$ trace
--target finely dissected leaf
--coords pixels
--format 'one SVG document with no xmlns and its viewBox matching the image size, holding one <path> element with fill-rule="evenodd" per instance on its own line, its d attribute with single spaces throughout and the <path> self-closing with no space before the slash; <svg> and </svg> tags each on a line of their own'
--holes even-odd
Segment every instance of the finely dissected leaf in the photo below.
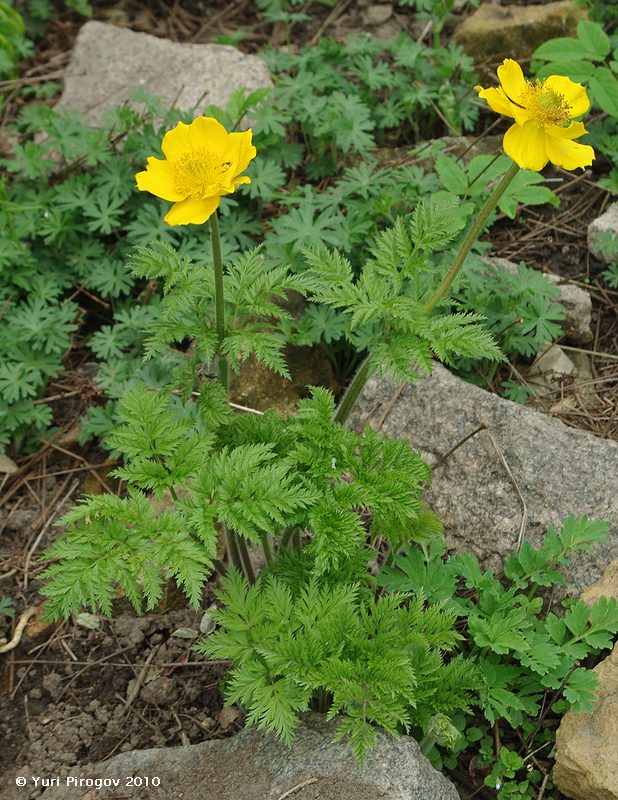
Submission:
<svg viewBox="0 0 618 800">
<path fill-rule="evenodd" d="M 248 711 L 248 721 L 272 730 L 289 743 L 296 723 L 297 712 L 306 708 L 314 691 L 321 689 L 333 694 L 330 716 L 342 715 L 337 737 L 348 739 L 357 758 L 362 761 L 376 736 L 376 724 L 394 735 L 409 726 L 413 705 L 424 703 L 416 688 L 421 683 L 430 696 L 437 688 L 439 671 L 442 664 L 439 648 L 451 648 L 459 638 L 453 627 L 455 615 L 438 606 L 425 606 L 423 600 L 407 608 L 403 596 L 393 594 L 376 600 L 354 585 L 334 583 L 306 575 L 294 592 L 278 577 L 265 577 L 252 587 L 233 570 L 223 579 L 219 598 L 225 606 L 212 614 L 221 626 L 200 643 L 197 648 L 216 657 L 235 659 L 227 685 L 227 702 L 240 702 Z M 467 706 L 470 700 L 471 671 L 462 659 L 456 659 L 447 671 L 450 690 L 443 695 L 436 691 L 436 702 L 425 707 L 419 719 L 429 719 L 433 714 Z M 460 697 L 456 697 L 457 678 L 462 686 Z"/>
<path fill-rule="evenodd" d="M 311 492 L 296 480 L 289 461 L 282 459 L 276 461 L 271 447 L 265 444 L 241 445 L 232 449 L 225 447 L 206 462 L 198 472 L 192 491 L 196 508 L 203 513 L 220 520 L 233 530 L 259 544 L 261 532 L 278 531 L 299 510 L 312 506 L 316 499 Z"/>
<path fill-rule="evenodd" d="M 46 612 L 49 619 L 56 619 L 78 611 L 83 605 L 110 615 L 116 586 L 120 586 L 135 609 L 139 611 L 144 597 L 148 609 L 153 609 L 161 596 L 164 577 L 169 571 L 194 607 L 199 604 L 202 586 L 211 569 L 216 552 L 216 535 L 198 545 L 185 515 L 177 510 L 156 516 L 151 502 L 137 491 L 126 498 L 104 495 L 86 497 L 59 521 L 69 526 L 68 531 L 45 552 L 45 559 L 60 559 L 60 563 L 49 566 L 44 573 L 47 584 L 41 591 L 47 597 Z"/>
</svg>

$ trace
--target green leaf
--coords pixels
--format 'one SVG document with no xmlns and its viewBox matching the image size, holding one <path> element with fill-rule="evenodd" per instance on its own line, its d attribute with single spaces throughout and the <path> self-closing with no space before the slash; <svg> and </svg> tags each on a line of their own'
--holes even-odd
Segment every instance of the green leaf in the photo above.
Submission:
<svg viewBox="0 0 618 800">
<path fill-rule="evenodd" d="M 596 60 L 604 60 L 611 50 L 611 43 L 609 38 L 599 23 L 587 20 L 580 20 L 577 26 L 577 35 L 579 40 L 593 56 L 596 56 Z"/>
<path fill-rule="evenodd" d="M 468 187 L 468 180 L 466 171 L 462 165 L 454 158 L 440 154 L 436 160 L 436 170 L 441 179 L 444 186 L 447 190 L 455 194 L 462 196 L 466 194 Z"/>
<path fill-rule="evenodd" d="M 595 104 L 613 117 L 618 117 L 618 81 L 611 71 L 606 67 L 599 67 L 590 81 L 590 90 Z"/>
<path fill-rule="evenodd" d="M 596 692 L 599 682 L 599 676 L 594 671 L 583 668 L 578 668 L 573 671 L 564 687 L 563 693 L 575 712 L 582 711 L 590 713 L 593 711 L 596 698 Z"/>
<path fill-rule="evenodd" d="M 582 83 L 587 85 L 594 74 L 597 68 L 592 61 L 577 61 L 567 62 L 551 62 L 542 66 L 537 72 L 538 78 L 546 78 L 552 75 L 562 75 L 568 77 L 575 82 Z"/>
<path fill-rule="evenodd" d="M 533 58 L 537 58 L 552 62 L 567 62 L 590 59 L 594 56 L 583 43 L 575 38 L 559 37 L 543 43 L 533 52 Z"/>
</svg>

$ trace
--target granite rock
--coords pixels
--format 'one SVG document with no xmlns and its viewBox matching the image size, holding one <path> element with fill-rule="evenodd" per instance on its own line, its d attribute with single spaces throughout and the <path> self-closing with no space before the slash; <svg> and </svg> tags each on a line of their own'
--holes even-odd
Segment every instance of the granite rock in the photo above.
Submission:
<svg viewBox="0 0 618 800">
<path fill-rule="evenodd" d="M 455 34 L 455 40 L 478 64 L 485 63 L 495 64 L 507 57 L 519 60 L 529 57 L 540 44 L 555 37 L 575 36 L 578 21 L 586 17 L 586 11 L 578 8 L 572 0 L 560 0 L 556 2 L 528 5 L 498 5 L 492 2 L 484 2 L 460 25 Z"/>
<path fill-rule="evenodd" d="M 230 739 L 208 741 L 190 746 L 127 752 L 100 764 L 82 768 L 79 775 L 93 779 L 122 778 L 122 798 L 144 800 L 144 788 L 125 787 L 124 775 L 157 776 L 161 782 L 160 787 L 149 787 L 147 797 L 151 800 L 277 800 L 293 789 L 291 797 L 306 800 L 330 798 L 344 800 L 459 800 L 457 791 L 447 778 L 435 770 L 421 753 L 416 742 L 407 736 L 396 739 L 380 734 L 376 748 L 370 752 L 363 767 L 357 765 L 347 744 L 331 744 L 337 725 L 317 715 L 309 715 L 300 722 L 293 747 L 289 749 L 271 734 L 249 727 Z M 73 788 L 62 785 L 47 790 L 42 796 L 46 800 L 90 800 L 90 788 Z M 96 800 L 111 800 L 118 796 L 118 788 L 102 788 L 96 792 Z"/>
<path fill-rule="evenodd" d="M 610 526 L 609 542 L 596 546 L 593 555 L 577 553 L 566 573 L 565 593 L 577 596 L 600 576 L 606 564 L 618 556 L 618 442 L 603 440 L 590 433 L 568 427 L 560 421 L 466 383 L 436 363 L 433 374 L 420 382 L 406 385 L 396 397 L 397 384 L 373 377 L 367 384 L 350 423 L 358 428 L 366 422 L 392 436 L 410 441 L 432 465 L 451 448 L 484 423 L 488 429 L 479 431 L 434 470 L 433 483 L 425 498 L 443 520 L 448 544 L 456 550 L 469 550 L 478 556 L 485 566 L 499 569 L 504 559 L 516 546 L 524 508 L 491 439 L 498 445 L 528 506 L 525 536 L 538 546 L 548 526 L 560 527 L 568 514 L 606 520 Z"/>
<path fill-rule="evenodd" d="M 606 263 L 614 263 L 617 259 L 616 248 L 610 247 L 608 242 L 618 237 L 618 203 L 614 203 L 608 207 L 604 213 L 594 220 L 588 225 L 587 234 L 588 248 L 592 255 Z"/>
<path fill-rule="evenodd" d="M 189 110 L 196 108 L 198 112 L 211 104 L 225 106 L 232 92 L 241 86 L 250 91 L 272 85 L 266 63 L 256 56 L 244 54 L 231 46 L 212 44 L 181 44 L 97 21 L 88 21 L 80 30 L 73 53 L 65 74 L 65 89 L 55 108 L 82 111 L 85 121 L 96 126 L 101 124 L 107 111 L 130 100 L 133 90 L 140 89 L 162 98 L 167 105 Z"/>
<path fill-rule="evenodd" d="M 556 738 L 556 759 L 553 771 L 554 782 L 562 793 L 573 800 L 618 800 L 618 751 L 616 739 L 618 728 L 618 644 L 612 653 L 595 668 L 600 680 L 594 710 L 590 713 L 568 711 L 561 721 Z"/>
<path fill-rule="evenodd" d="M 618 602 L 618 559 L 614 559 L 607 567 L 599 580 L 584 590 L 581 595 L 581 599 L 588 604 L 593 605 L 600 597 L 615 598 Z"/>
<path fill-rule="evenodd" d="M 362 19 L 364 24 L 370 26 L 378 26 L 383 24 L 389 20 L 393 14 L 393 8 L 392 4 L 372 4 L 362 11 Z"/>
</svg>

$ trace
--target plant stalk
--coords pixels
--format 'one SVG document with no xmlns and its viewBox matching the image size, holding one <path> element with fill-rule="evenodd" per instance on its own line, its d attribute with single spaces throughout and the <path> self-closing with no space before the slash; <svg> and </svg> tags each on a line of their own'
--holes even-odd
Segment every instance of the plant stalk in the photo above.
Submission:
<svg viewBox="0 0 618 800">
<path fill-rule="evenodd" d="M 447 293 L 455 279 L 467 256 L 472 246 L 482 231 L 489 216 L 496 206 L 508 186 L 518 172 L 520 168 L 514 161 L 499 183 L 494 189 L 483 205 L 477 218 L 472 225 L 451 267 L 429 299 L 423 304 L 423 311 L 427 313 L 431 312 Z"/>
<path fill-rule="evenodd" d="M 260 537 L 264 554 L 266 561 L 268 564 L 272 563 L 273 557 L 272 550 L 270 545 L 269 536 L 267 532 L 261 532 Z"/>
<path fill-rule="evenodd" d="M 243 566 L 243 570 L 249 584 L 252 585 L 255 583 L 255 575 L 250 557 L 245 540 L 242 536 L 236 536 L 236 542 L 238 550 Z"/>
<path fill-rule="evenodd" d="M 481 209 L 477 218 L 472 225 L 451 267 L 429 299 L 423 305 L 424 313 L 430 313 L 450 289 L 472 246 L 482 231 L 489 216 L 496 206 L 504 192 L 519 170 L 519 166 L 513 163 L 486 201 Z M 361 365 L 346 392 L 334 416 L 334 420 L 342 423 L 346 422 L 361 392 L 370 376 L 369 365 L 369 356 L 367 356 Z"/>
<path fill-rule="evenodd" d="M 355 405 L 361 392 L 370 376 L 369 364 L 370 358 L 369 354 L 364 360 L 357 371 L 352 381 L 348 387 L 335 413 L 333 418 L 335 422 L 345 423 L 349 417 L 351 412 Z"/>
<path fill-rule="evenodd" d="M 229 387 L 229 376 L 227 358 L 222 352 L 222 346 L 225 336 L 225 309 L 223 279 L 223 269 L 218 221 L 216 211 L 209 218 L 214 269 L 215 307 L 215 325 L 217 337 L 217 371 L 218 379 L 228 393 Z"/>
</svg>

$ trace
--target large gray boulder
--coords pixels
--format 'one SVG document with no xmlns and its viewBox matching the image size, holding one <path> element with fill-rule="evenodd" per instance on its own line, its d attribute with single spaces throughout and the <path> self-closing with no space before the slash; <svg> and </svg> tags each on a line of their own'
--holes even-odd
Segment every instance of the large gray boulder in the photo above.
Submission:
<svg viewBox="0 0 618 800">
<path fill-rule="evenodd" d="M 618 555 L 618 443 L 601 439 L 589 433 L 568 427 L 558 420 L 499 397 L 457 378 L 440 365 L 435 365 L 431 376 L 415 384 L 409 384 L 396 396 L 397 385 L 374 377 L 367 384 L 351 421 L 357 427 L 366 422 L 392 436 L 410 441 L 433 465 L 457 443 L 484 423 L 488 426 L 468 440 L 434 470 L 433 485 L 426 493 L 426 499 L 443 520 L 448 543 L 455 549 L 474 552 L 487 567 L 500 568 L 504 558 L 516 547 L 524 510 L 522 502 L 492 441 L 493 436 L 525 501 L 527 514 L 525 537 L 538 545 L 548 526 L 559 527 L 569 514 L 607 520 L 610 525 L 609 542 L 596 547 L 592 555 L 576 554 L 567 574 L 567 592 L 575 596 L 600 577 L 606 565 Z"/>
<path fill-rule="evenodd" d="M 377 747 L 371 751 L 363 767 L 357 765 L 347 744 L 331 744 L 337 724 L 317 715 L 307 715 L 300 724 L 291 750 L 272 735 L 249 727 L 230 739 L 208 741 L 192 746 L 129 752 L 71 774 L 76 780 L 85 779 L 81 787 L 71 786 L 62 775 L 59 786 L 48 789 L 43 795 L 44 800 L 90 800 L 98 778 L 102 788 L 96 791 L 96 800 L 110 800 L 117 797 L 140 800 L 211 800 L 281 800 L 285 797 L 301 800 L 458 800 L 458 793 L 449 780 L 435 770 L 421 753 L 416 742 L 407 736 L 396 739 L 380 734 Z M 150 787 L 127 786 L 125 776 L 150 777 Z M 105 786 L 105 780 L 120 779 L 120 786 Z M 160 786 L 152 786 L 152 777 L 160 778 Z"/>
<path fill-rule="evenodd" d="M 214 44 L 181 44 L 117 26 L 90 20 L 80 29 L 71 59 L 66 71 L 64 91 L 55 108 L 81 111 L 86 121 L 95 126 L 102 124 L 106 111 L 129 101 L 134 90 L 141 89 L 164 100 L 167 105 L 186 110 L 197 108 L 198 113 L 206 106 L 212 104 L 224 107 L 233 91 L 239 87 L 252 91 L 259 88 L 273 86 L 265 62 L 257 56 L 247 55 L 230 46 Z"/>
</svg>

